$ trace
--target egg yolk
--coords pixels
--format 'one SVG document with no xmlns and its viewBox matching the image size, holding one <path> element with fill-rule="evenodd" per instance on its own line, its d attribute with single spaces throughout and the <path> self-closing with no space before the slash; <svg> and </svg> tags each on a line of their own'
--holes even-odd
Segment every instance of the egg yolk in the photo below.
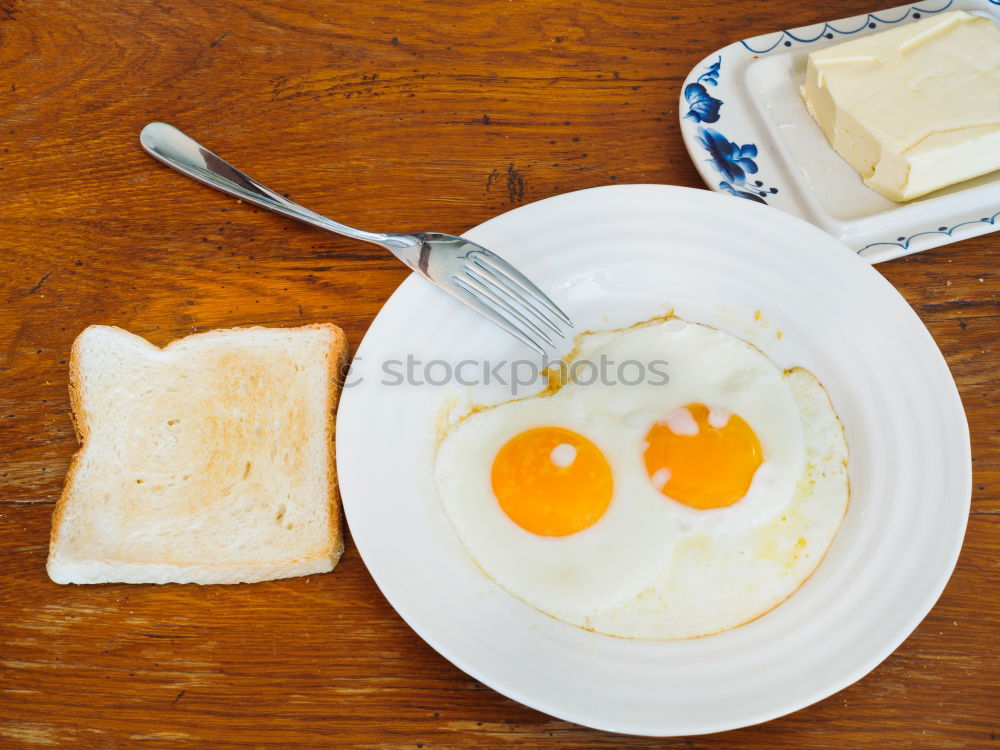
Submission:
<svg viewBox="0 0 1000 750">
<path fill-rule="evenodd" d="M 573 431 L 557 427 L 542 427 L 528 430 L 514 437 L 501 448 L 493 462 L 491 477 L 493 491 L 501 507 L 510 519 L 526 531 L 542 536 L 566 536 L 583 530 L 595 523 L 605 512 L 611 500 L 613 485 L 611 469 L 601 450 L 588 439 Z"/>
<path fill-rule="evenodd" d="M 746 494 L 755 472 L 763 461 L 761 446 L 756 435 L 746 422 L 737 415 L 721 409 L 711 409 L 704 404 L 694 403 L 676 410 L 665 419 L 653 425 L 647 434 L 644 461 L 651 482 L 665 496 L 696 509 L 709 509 L 727 507 L 736 503 Z"/>
</svg>

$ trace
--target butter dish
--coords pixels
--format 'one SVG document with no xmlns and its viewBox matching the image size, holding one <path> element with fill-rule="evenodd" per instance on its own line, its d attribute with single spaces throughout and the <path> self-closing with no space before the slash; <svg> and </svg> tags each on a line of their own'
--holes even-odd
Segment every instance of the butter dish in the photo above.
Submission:
<svg viewBox="0 0 1000 750">
<path fill-rule="evenodd" d="M 804 103 L 800 90 L 806 79 L 807 57 L 818 50 L 958 9 L 1000 23 L 1000 3 L 995 0 L 932 0 L 742 40 L 710 54 L 689 73 L 682 89 L 679 115 L 685 144 L 705 183 L 712 189 L 779 208 L 822 228 L 871 262 L 876 263 L 1000 229 L 1000 170 L 926 194 L 907 203 L 895 203 L 864 184 L 852 167 L 831 146 Z"/>
</svg>

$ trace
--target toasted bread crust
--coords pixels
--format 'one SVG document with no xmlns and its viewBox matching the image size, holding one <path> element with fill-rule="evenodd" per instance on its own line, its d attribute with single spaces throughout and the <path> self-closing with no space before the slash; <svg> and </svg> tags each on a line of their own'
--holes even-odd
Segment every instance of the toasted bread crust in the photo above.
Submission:
<svg viewBox="0 0 1000 750">
<path fill-rule="evenodd" d="M 80 350 L 83 333 L 95 326 L 88 326 L 73 342 L 70 355 L 68 388 L 71 408 L 71 419 L 79 446 L 71 460 L 60 496 L 56 502 L 51 523 L 49 560 L 52 560 L 52 551 L 55 547 L 61 531 L 68 494 L 76 478 L 90 431 L 88 415 L 86 414 L 80 385 L 82 381 L 80 370 Z"/>
<path fill-rule="evenodd" d="M 326 436 L 330 448 L 329 452 L 328 471 L 330 495 L 329 500 L 329 518 L 331 527 L 330 531 L 334 544 L 330 554 L 333 567 L 337 565 L 344 549 L 342 513 L 336 466 L 335 435 L 336 414 L 342 388 L 342 379 L 349 360 L 348 342 L 342 329 L 332 324 L 327 323 L 308 326 L 328 329 L 334 335 L 333 355 L 330 359 L 330 373 L 329 388 L 330 398 Z"/>
</svg>

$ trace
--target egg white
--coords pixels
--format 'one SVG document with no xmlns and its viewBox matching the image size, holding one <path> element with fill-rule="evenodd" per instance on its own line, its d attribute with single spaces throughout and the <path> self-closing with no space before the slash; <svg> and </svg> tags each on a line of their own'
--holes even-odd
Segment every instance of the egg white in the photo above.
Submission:
<svg viewBox="0 0 1000 750">
<path fill-rule="evenodd" d="M 468 416 L 450 430 L 438 448 L 434 475 L 445 511 L 468 552 L 486 574 L 525 603 L 569 623 L 620 637 L 687 638 L 728 629 L 761 615 L 792 593 L 815 568 L 835 534 L 847 506 L 846 445 L 840 425 L 822 386 L 806 370 L 781 371 L 758 349 L 725 332 L 674 318 L 618 331 L 585 334 L 572 361 L 636 362 L 651 374 L 653 361 L 667 361 L 668 383 L 652 375 L 643 384 L 627 385 L 613 382 L 567 383 L 554 393 L 505 403 Z M 565 537 L 542 537 L 523 530 L 507 517 L 493 495 L 490 477 L 493 457 L 508 440 L 530 428 L 556 426 L 574 430 L 594 442 L 612 467 L 615 490 L 608 510 L 590 529 Z M 643 463 L 646 433 L 652 424 L 689 403 L 702 403 L 741 415 L 757 435 L 765 456 L 744 498 L 731 507 L 702 511 L 668 499 L 652 486 Z"/>
</svg>

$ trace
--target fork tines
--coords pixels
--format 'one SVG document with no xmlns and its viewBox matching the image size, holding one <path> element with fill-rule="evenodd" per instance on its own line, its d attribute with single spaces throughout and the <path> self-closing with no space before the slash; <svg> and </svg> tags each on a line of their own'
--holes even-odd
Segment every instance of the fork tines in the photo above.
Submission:
<svg viewBox="0 0 1000 750">
<path fill-rule="evenodd" d="M 562 326 L 573 327 L 570 318 L 529 279 L 500 257 L 485 251 L 476 251 L 467 256 L 469 263 L 462 268 L 461 273 L 451 276 L 458 295 L 469 305 L 542 355 L 546 354 L 545 345 L 552 348 L 555 344 L 551 334 L 566 338 Z"/>
</svg>

